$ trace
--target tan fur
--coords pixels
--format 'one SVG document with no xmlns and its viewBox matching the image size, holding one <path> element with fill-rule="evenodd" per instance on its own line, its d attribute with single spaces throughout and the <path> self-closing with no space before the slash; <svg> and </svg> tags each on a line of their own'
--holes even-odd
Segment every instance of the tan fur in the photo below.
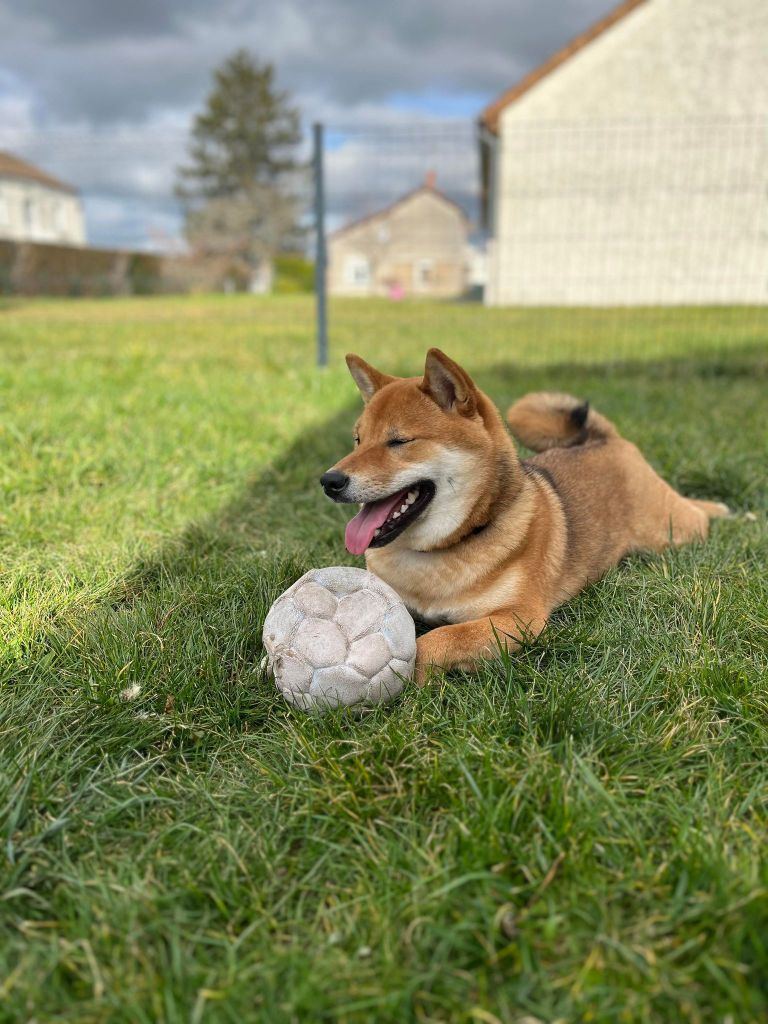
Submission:
<svg viewBox="0 0 768 1024">
<path fill-rule="evenodd" d="M 356 356 L 348 356 L 349 367 L 367 404 L 356 428 L 360 445 L 334 467 L 350 476 L 353 500 L 372 501 L 425 478 L 438 480 L 436 495 L 426 511 L 388 545 L 365 552 L 368 568 L 395 588 L 413 613 L 439 625 L 418 639 L 417 680 L 423 682 L 431 666 L 472 668 L 480 658 L 497 653 L 499 642 L 511 650 L 543 629 L 552 610 L 597 579 L 629 552 L 642 549 L 654 551 L 707 536 L 710 519 L 729 513 L 724 505 L 684 498 L 659 477 L 632 443 L 620 437 L 613 423 L 570 396 L 550 393 L 529 394 L 511 407 L 507 416 L 514 435 L 540 453 L 522 462 L 497 410 L 463 369 L 438 350 L 431 349 L 422 378 L 398 379 L 381 374 Z M 409 444 L 390 449 L 385 442 L 393 435 L 414 439 Z"/>
</svg>

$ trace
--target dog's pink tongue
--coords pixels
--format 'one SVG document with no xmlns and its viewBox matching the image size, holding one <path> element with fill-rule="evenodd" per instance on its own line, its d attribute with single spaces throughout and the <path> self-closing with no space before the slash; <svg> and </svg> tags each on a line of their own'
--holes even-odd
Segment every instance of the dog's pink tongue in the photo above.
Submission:
<svg viewBox="0 0 768 1024">
<path fill-rule="evenodd" d="M 407 489 L 396 494 L 374 502 L 367 503 L 353 519 L 348 522 L 345 533 L 345 544 L 348 551 L 353 554 L 360 555 L 369 547 L 375 532 L 385 521 L 392 510 L 402 502 L 403 496 L 407 493 Z"/>
</svg>

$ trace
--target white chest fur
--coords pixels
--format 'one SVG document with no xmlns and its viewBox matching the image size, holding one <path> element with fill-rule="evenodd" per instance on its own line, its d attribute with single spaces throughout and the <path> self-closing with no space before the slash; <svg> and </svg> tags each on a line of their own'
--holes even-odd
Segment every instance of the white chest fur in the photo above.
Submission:
<svg viewBox="0 0 768 1024">
<path fill-rule="evenodd" d="M 368 568 L 395 589 L 412 612 L 426 621 L 437 623 L 452 623 L 468 621 L 514 605 L 520 582 L 520 572 L 513 564 L 500 571 L 490 572 L 487 560 L 465 560 L 452 553 L 401 551 L 394 553 L 385 548 L 380 551 L 372 550 L 367 557 Z"/>
</svg>

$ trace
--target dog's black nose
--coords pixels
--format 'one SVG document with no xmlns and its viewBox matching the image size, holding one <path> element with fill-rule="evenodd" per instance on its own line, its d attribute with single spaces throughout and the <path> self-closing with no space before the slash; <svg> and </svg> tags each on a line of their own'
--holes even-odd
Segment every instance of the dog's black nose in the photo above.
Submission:
<svg viewBox="0 0 768 1024">
<path fill-rule="evenodd" d="M 337 470 L 329 470 L 320 477 L 320 482 L 327 496 L 334 499 L 338 498 L 349 482 L 349 477 L 345 474 Z"/>
</svg>

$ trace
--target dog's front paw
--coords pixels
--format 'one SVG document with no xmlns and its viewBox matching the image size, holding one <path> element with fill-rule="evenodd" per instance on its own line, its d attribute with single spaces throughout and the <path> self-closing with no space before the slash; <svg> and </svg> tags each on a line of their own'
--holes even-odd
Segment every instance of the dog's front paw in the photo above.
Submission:
<svg viewBox="0 0 768 1024">
<path fill-rule="evenodd" d="M 417 648 L 416 661 L 414 675 L 414 680 L 417 686 L 421 687 L 429 683 L 437 671 L 437 667 L 434 663 L 433 653 L 430 650 L 429 635 L 420 637 L 417 641 Z"/>
</svg>

